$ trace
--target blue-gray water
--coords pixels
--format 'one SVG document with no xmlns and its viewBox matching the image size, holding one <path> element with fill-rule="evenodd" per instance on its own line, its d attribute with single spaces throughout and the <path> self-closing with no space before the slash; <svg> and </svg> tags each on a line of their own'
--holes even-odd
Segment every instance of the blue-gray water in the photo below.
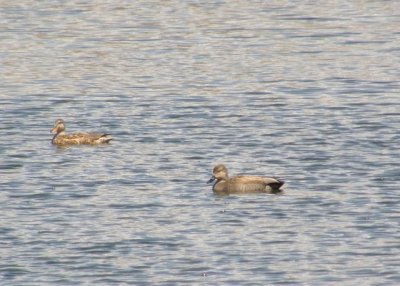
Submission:
<svg viewBox="0 0 400 286">
<path fill-rule="evenodd" d="M 0 285 L 400 285 L 400 252 L 400 144 L 400 2 L 396 1 L 226 1 L 1 1 L 0 9 Z M 284 195 L 259 195 L 215 197 L 206 182 L 215 163 L 225 163 L 232 174 L 243 173 L 279 177 L 286 181 Z M 111 133 L 115 140 L 109 146 L 60 148 L 50 145 L 50 130 L 56 118 L 64 118 L 68 131 L 102 131 Z"/>
</svg>

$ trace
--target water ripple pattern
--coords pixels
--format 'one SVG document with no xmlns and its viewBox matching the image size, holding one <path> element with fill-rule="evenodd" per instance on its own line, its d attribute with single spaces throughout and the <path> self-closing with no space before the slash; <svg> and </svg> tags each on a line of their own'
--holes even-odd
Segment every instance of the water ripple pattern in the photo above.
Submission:
<svg viewBox="0 0 400 286">
<path fill-rule="evenodd" d="M 180 0 L 164 1 L 28 1 L 1 1 L 0 12 L 0 281 L 4 285 L 400 285 L 400 251 L 400 144 L 400 2 L 379 0 L 367 1 L 184 1 Z M 224 163 L 232 174 L 243 173 L 279 177 L 286 181 L 284 195 L 214 196 L 207 182 L 216 163 Z M 56 118 L 65 119 L 68 131 L 93 131 L 110 133 L 115 139 L 110 145 L 60 148 L 51 145 L 50 130 Z"/>
</svg>

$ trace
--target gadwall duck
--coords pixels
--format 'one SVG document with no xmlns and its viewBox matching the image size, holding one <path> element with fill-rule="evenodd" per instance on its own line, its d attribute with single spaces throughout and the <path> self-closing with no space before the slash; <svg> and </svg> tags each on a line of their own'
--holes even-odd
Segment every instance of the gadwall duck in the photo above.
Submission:
<svg viewBox="0 0 400 286">
<path fill-rule="evenodd" d="M 81 133 L 65 134 L 65 122 L 61 119 L 57 119 L 54 124 L 54 126 L 51 131 L 51 133 L 55 134 L 51 142 L 56 145 L 79 145 L 83 144 L 90 145 L 96 145 L 105 143 L 109 143 L 109 141 L 113 139 L 107 134 L 95 133 Z"/>
<path fill-rule="evenodd" d="M 255 176 L 246 176 L 242 175 L 229 178 L 227 169 L 224 165 L 220 164 L 214 167 L 213 171 L 213 175 L 208 182 L 209 183 L 215 182 L 213 186 L 213 192 L 216 194 L 232 194 L 255 193 L 266 193 L 275 194 L 283 192 L 280 188 L 284 183 L 284 181 L 273 178 L 266 178 Z"/>
</svg>

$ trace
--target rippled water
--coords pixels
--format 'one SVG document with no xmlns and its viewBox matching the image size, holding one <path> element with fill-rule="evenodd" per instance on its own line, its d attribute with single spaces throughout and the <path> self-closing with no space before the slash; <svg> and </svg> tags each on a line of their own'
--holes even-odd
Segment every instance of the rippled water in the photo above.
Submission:
<svg viewBox="0 0 400 286">
<path fill-rule="evenodd" d="M 398 285 L 400 281 L 400 208 L 399 181 L 400 103 L 399 99 L 400 53 L 400 3 L 396 1 L 227 1 L 2 1 L 0 8 L 0 216 L 0 284 L 5 285 L 326 285 Z M 280 177 L 286 181 L 285 194 L 216 197 L 206 183 L 215 163 L 226 163 L 231 174 L 244 173 Z M 109 146 L 60 148 L 50 145 L 52 124 L 59 116 L 65 120 L 69 131 L 102 131 L 111 133 L 115 139 Z"/>
</svg>

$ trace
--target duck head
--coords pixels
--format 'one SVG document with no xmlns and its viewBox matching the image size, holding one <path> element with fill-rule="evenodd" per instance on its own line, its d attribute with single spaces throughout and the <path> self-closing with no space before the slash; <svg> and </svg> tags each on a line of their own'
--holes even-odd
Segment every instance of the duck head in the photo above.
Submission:
<svg viewBox="0 0 400 286">
<path fill-rule="evenodd" d="M 58 134 L 65 131 L 65 124 L 63 120 L 61 119 L 57 119 L 54 124 L 54 126 L 51 130 L 51 133 L 56 134 Z"/>
<path fill-rule="evenodd" d="M 211 183 L 215 181 L 215 180 L 219 181 L 223 180 L 227 180 L 228 178 L 228 173 L 227 168 L 222 164 L 218 164 L 220 165 L 216 165 L 213 169 L 213 174 L 209 181 L 206 183 Z"/>
</svg>

